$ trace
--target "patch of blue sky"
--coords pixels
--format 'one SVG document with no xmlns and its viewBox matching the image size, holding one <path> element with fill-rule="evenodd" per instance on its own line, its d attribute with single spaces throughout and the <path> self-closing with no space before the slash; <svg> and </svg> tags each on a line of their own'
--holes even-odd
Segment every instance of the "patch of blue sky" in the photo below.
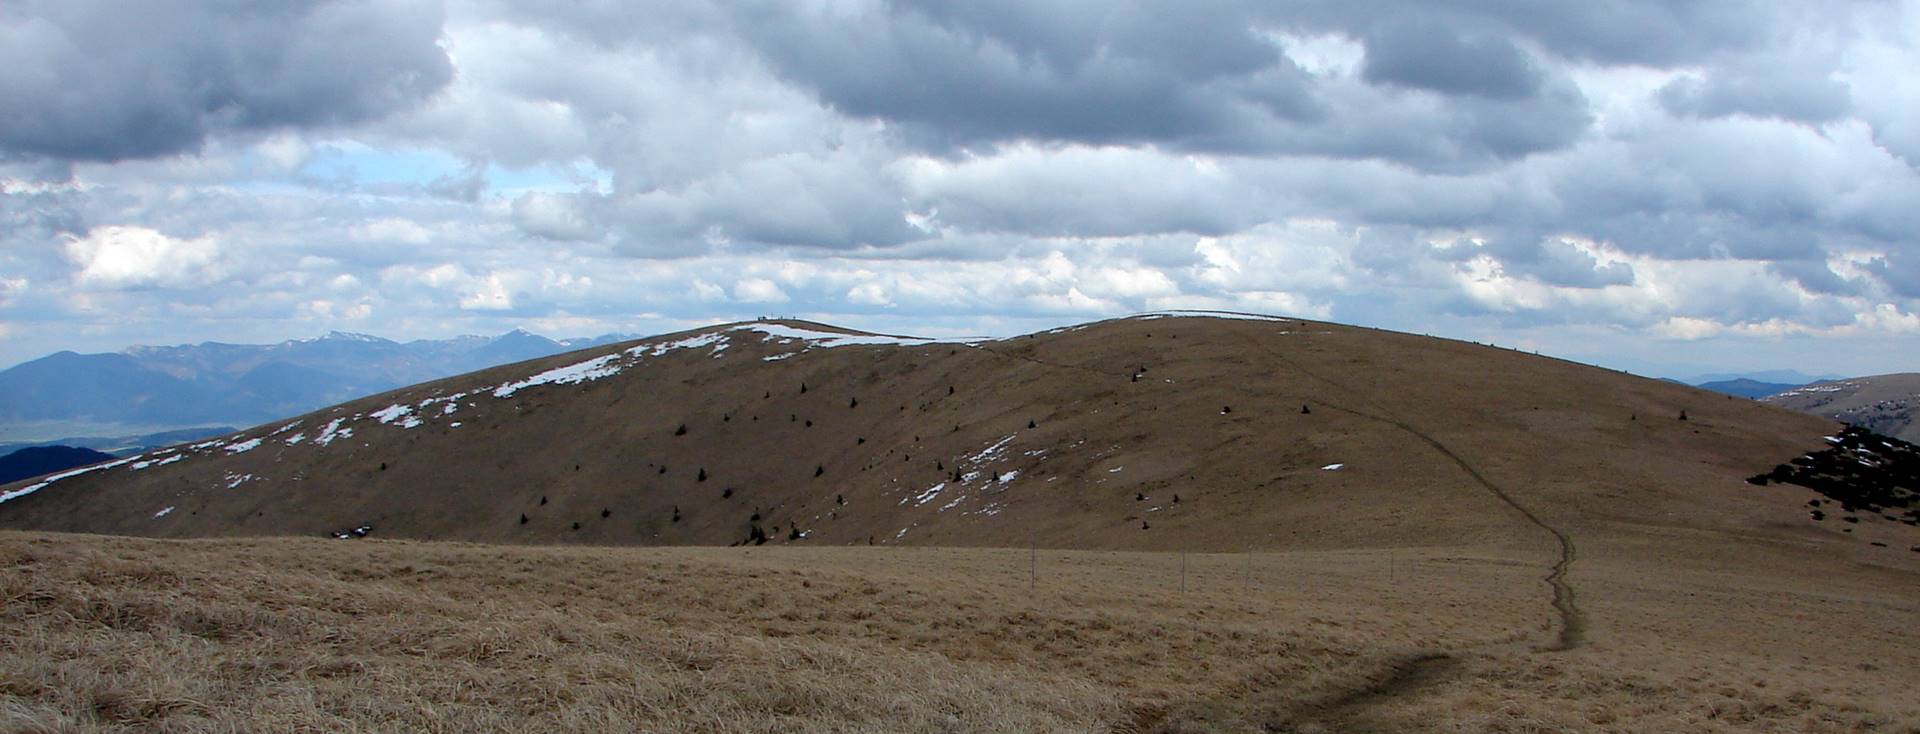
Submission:
<svg viewBox="0 0 1920 734">
<path fill-rule="evenodd" d="M 496 195 L 511 197 L 534 192 L 557 193 L 569 193 L 585 191 L 608 193 L 612 192 L 612 174 L 589 161 L 579 160 L 566 165 L 556 164 L 510 168 L 491 164 L 486 172 L 490 192 Z"/>
<path fill-rule="evenodd" d="M 381 148 L 350 140 L 336 140 L 317 144 L 292 179 L 247 175 L 234 184 L 241 188 L 258 190 L 319 187 L 324 189 L 392 193 L 397 189 L 426 189 L 438 183 L 461 180 L 471 176 L 471 164 L 460 156 L 435 148 Z M 584 191 L 611 192 L 612 174 L 584 159 L 571 162 L 512 167 L 489 163 L 485 168 L 486 194 L 511 198 L 529 192 L 569 193 Z M 253 174 L 266 168 L 250 152 L 242 162 L 242 170 Z"/>
<path fill-rule="evenodd" d="M 443 150 L 428 148 L 376 148 L 351 140 L 326 142 L 315 146 L 312 155 L 299 172 L 303 178 L 350 188 L 398 184 L 424 186 L 439 180 L 462 176 L 468 167 L 464 160 Z"/>
</svg>

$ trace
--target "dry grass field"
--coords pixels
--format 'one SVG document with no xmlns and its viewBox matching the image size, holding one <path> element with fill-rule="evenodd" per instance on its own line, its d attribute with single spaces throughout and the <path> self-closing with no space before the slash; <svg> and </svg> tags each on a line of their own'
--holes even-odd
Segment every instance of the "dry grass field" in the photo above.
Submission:
<svg viewBox="0 0 1920 734">
<path fill-rule="evenodd" d="M 1513 731 L 1920 731 L 1915 579 L 1911 569 L 1810 560 L 1804 549 L 1780 547 L 1713 559 L 1703 538 L 1646 536 L 1640 562 L 1582 561 L 1574 576 L 1587 617 L 1584 640 L 1571 650 L 1549 651 L 1556 626 L 1537 558 L 1495 550 L 1420 548 L 1230 554 L 915 548 L 682 548 L 502 547 L 447 543 L 262 539 L 175 541 L 5 532 L 0 535 L 0 728 L 9 731 L 869 731 Z"/>
</svg>

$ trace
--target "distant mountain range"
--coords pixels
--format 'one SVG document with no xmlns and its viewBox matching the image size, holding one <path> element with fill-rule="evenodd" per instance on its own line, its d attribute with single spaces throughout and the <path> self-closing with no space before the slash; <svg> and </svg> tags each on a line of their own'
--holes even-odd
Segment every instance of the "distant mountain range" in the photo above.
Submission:
<svg viewBox="0 0 1920 734">
<path fill-rule="evenodd" d="M 1695 375 L 1681 381 L 1687 384 L 1704 387 L 1710 383 L 1747 381 L 1798 386 L 1821 381 L 1843 379 L 1843 375 L 1811 375 L 1793 370 L 1765 370 L 1740 373 L 1711 373 Z"/>
<path fill-rule="evenodd" d="M 0 371 L 0 441 L 37 442 L 55 438 L 125 436 L 192 427 L 251 425 L 406 385 L 623 340 L 621 334 L 557 341 L 519 329 L 496 336 L 465 336 L 449 339 L 400 342 L 362 334 L 332 332 L 322 337 L 262 345 L 207 343 L 176 346 L 137 346 L 115 353 L 85 354 L 63 351 Z"/>
<path fill-rule="evenodd" d="M 1706 382 L 1695 384 L 1699 388 L 1736 396 L 1756 399 L 1799 387 L 1804 383 L 1784 383 L 1766 382 L 1744 378 Z"/>
<path fill-rule="evenodd" d="M 0 455 L 31 448 L 46 447 L 83 448 L 118 457 L 125 457 L 168 446 L 234 432 L 236 427 L 224 425 L 172 430 L 147 434 L 120 436 L 64 436 L 59 438 L 29 441 L 0 442 Z"/>
<path fill-rule="evenodd" d="M 1914 419 L 1920 411 L 1920 373 L 1897 373 L 1820 382 L 1794 388 L 1764 397 L 1761 402 L 1823 416 L 1909 441 L 1920 441 L 1920 423 Z"/>
</svg>

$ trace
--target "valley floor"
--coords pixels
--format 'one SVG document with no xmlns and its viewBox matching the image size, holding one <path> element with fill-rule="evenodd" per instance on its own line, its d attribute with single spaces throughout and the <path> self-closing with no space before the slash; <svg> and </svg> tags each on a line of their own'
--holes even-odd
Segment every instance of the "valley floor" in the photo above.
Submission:
<svg viewBox="0 0 1920 734">
<path fill-rule="evenodd" d="M 1583 644 L 1568 651 L 1543 650 L 1557 635 L 1542 558 L 1493 549 L 1414 549 L 1199 555 L 933 548 L 564 548 L 292 539 L 174 541 L 0 532 L 0 729 L 11 731 L 851 731 L 1920 731 L 1912 685 L 1920 676 L 1920 605 L 1910 564 L 1785 563 L 1765 550 L 1727 562 L 1701 562 L 1698 540 L 1656 534 L 1583 549 L 1571 575 L 1586 626 Z"/>
</svg>

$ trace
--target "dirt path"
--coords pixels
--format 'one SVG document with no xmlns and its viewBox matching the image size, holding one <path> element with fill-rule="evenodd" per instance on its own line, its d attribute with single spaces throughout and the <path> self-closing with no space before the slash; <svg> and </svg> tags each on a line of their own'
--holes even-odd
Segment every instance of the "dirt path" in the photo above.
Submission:
<svg viewBox="0 0 1920 734">
<path fill-rule="evenodd" d="M 1583 643 L 1585 632 L 1584 618 L 1577 605 L 1576 592 L 1568 578 L 1571 565 L 1577 558 L 1577 548 L 1569 535 L 1546 522 L 1446 445 L 1430 434 L 1394 416 L 1383 406 L 1341 383 L 1307 368 L 1280 351 L 1273 348 L 1252 331 L 1240 330 L 1249 342 L 1271 357 L 1299 373 L 1371 404 L 1371 412 L 1321 398 L 1319 402 L 1333 409 L 1392 426 L 1419 439 L 1458 466 L 1481 487 L 1531 524 L 1551 535 L 1558 544 L 1558 558 L 1544 578 L 1552 591 L 1552 605 L 1558 615 L 1558 632 L 1553 643 L 1542 648 L 1546 651 L 1564 651 L 1574 649 Z"/>
</svg>

